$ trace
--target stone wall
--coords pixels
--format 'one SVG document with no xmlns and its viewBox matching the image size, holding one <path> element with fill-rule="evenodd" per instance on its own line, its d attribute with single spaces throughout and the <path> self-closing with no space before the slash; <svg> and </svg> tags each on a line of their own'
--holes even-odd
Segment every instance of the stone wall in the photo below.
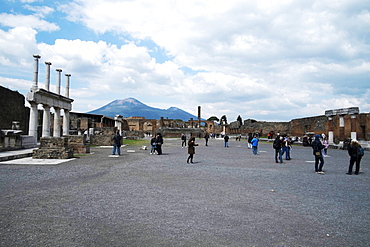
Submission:
<svg viewBox="0 0 370 247">
<path fill-rule="evenodd" d="M 28 134 L 29 112 L 30 111 L 28 107 L 25 107 L 25 97 L 21 94 L 19 92 L 10 90 L 1 86 L 0 87 L 0 96 L 1 94 L 0 101 L 0 129 L 5 129 L 7 130 L 12 129 L 12 121 L 19 121 L 20 130 L 22 130 L 24 134 Z"/>
<path fill-rule="evenodd" d="M 87 136 L 85 135 L 70 135 L 65 137 L 69 138 L 68 139 L 68 147 L 70 147 L 73 151 L 75 153 L 90 153 L 90 145 L 87 141 Z"/>
<path fill-rule="evenodd" d="M 101 131 L 99 135 L 90 135 L 90 143 L 91 145 L 104 146 L 109 146 L 113 145 L 113 137 L 115 134 L 116 128 L 112 127 L 103 127 L 105 128 L 101 128 Z"/>
<path fill-rule="evenodd" d="M 239 134 L 246 135 L 249 133 L 259 133 L 260 136 L 267 136 L 268 133 L 272 132 L 276 134 L 276 133 L 292 135 L 291 132 L 291 123 L 289 122 L 270 122 L 258 121 L 249 119 L 244 121 L 243 126 L 242 124 L 241 126 L 239 122 L 234 122 L 230 123 L 230 127 L 229 127 L 231 135 L 232 134 Z"/>
<path fill-rule="evenodd" d="M 327 131 L 328 125 L 327 123 L 328 119 L 326 116 L 318 116 L 316 117 L 311 117 L 296 119 L 291 120 L 291 135 L 294 136 L 302 136 L 309 132 L 310 133 L 322 134 L 323 133 L 327 135 L 328 135 L 328 129 Z"/>
<path fill-rule="evenodd" d="M 64 137 L 41 137 L 40 140 L 40 148 L 38 149 L 33 150 L 32 158 L 35 159 L 65 159 L 72 158 L 73 156 L 73 149 L 69 148 L 68 145 L 68 138 Z"/>
</svg>

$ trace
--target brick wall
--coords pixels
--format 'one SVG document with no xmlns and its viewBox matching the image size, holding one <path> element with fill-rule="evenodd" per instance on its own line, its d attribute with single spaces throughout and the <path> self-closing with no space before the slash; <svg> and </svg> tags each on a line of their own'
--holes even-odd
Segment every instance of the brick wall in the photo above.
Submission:
<svg viewBox="0 0 370 247">
<path fill-rule="evenodd" d="M 20 128 L 23 132 L 23 134 L 28 134 L 29 112 L 29 108 L 24 106 L 25 104 L 25 97 L 21 94 L 19 92 L 10 90 L 1 86 L 0 87 L 0 129 L 12 129 L 12 122 L 17 120 L 20 124 Z"/>
</svg>

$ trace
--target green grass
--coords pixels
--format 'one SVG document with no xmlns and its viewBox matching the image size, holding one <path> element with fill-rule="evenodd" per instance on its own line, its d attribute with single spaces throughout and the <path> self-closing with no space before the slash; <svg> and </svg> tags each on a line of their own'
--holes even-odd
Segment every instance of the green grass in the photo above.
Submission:
<svg viewBox="0 0 370 247">
<path fill-rule="evenodd" d="M 123 143 L 124 145 L 137 146 L 141 146 L 145 145 L 148 146 L 150 142 L 149 140 L 143 140 L 141 139 L 137 140 L 123 139 Z"/>
</svg>

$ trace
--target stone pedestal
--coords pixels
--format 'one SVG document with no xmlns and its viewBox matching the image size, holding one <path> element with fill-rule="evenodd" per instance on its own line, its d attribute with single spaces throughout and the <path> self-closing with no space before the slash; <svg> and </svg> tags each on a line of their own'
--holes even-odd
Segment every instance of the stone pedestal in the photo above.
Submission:
<svg viewBox="0 0 370 247">
<path fill-rule="evenodd" d="M 37 159 L 65 159 L 72 158 L 73 156 L 73 149 L 69 147 L 68 146 L 68 138 L 62 137 L 41 137 L 40 142 L 40 148 L 38 149 L 33 150 L 32 158 Z"/>
<path fill-rule="evenodd" d="M 69 136 L 68 137 L 68 146 L 72 149 L 74 153 L 90 153 L 90 147 L 89 143 L 87 143 L 86 139 L 86 135 L 71 135 Z"/>
</svg>

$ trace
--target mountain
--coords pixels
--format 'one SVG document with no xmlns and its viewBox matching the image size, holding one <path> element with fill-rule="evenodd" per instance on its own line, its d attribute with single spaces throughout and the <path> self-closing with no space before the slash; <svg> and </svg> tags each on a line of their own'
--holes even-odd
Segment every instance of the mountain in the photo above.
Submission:
<svg viewBox="0 0 370 247">
<path fill-rule="evenodd" d="M 172 119 L 180 119 L 187 122 L 190 118 L 197 119 L 197 117 L 176 107 L 171 107 L 167 109 L 163 109 L 155 108 L 148 106 L 137 100 L 133 98 L 129 98 L 122 100 L 115 100 L 104 106 L 95 110 L 94 110 L 87 113 L 103 115 L 111 117 L 115 117 L 115 115 L 122 115 L 124 118 L 136 116 L 137 117 L 144 117 L 147 119 L 160 119 L 160 117 Z"/>
</svg>

